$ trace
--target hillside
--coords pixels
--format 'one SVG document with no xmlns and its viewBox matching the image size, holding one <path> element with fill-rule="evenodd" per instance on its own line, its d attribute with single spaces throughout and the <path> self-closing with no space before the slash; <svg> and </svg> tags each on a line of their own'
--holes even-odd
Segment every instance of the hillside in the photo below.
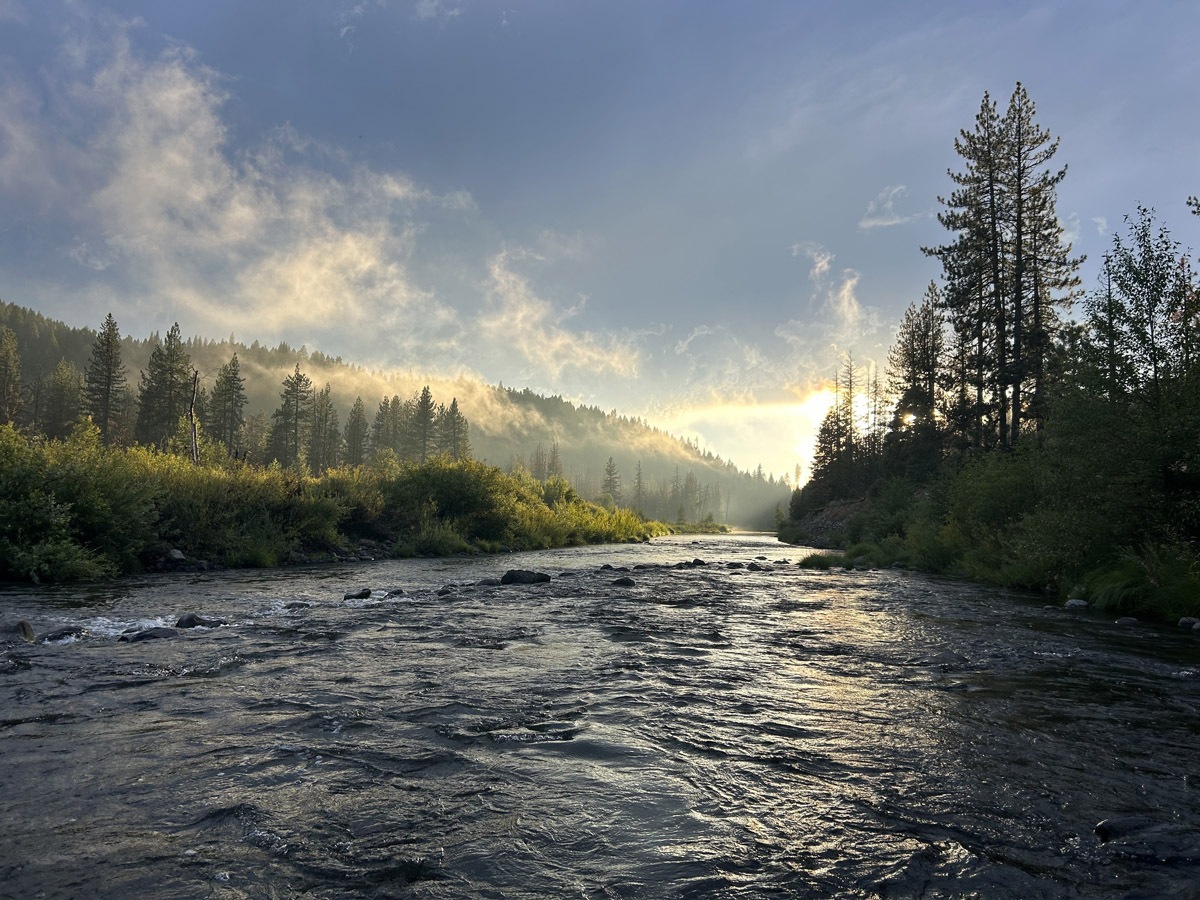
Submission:
<svg viewBox="0 0 1200 900">
<path fill-rule="evenodd" d="M 507 470 L 522 466 L 541 479 L 557 468 L 585 498 L 600 498 L 610 458 L 620 487 L 616 502 L 665 521 L 700 521 L 708 517 L 740 528 L 769 529 L 775 527 L 777 506 L 786 506 L 791 486 L 763 475 L 739 470 L 735 465 L 637 419 L 522 390 L 489 385 L 476 380 L 439 378 L 401 367 L 388 372 L 372 371 L 307 348 L 192 337 L 183 341 L 193 367 L 200 373 L 201 389 L 211 390 L 217 372 L 236 353 L 245 383 L 247 417 L 265 421 L 279 405 L 282 380 L 299 366 L 319 390 L 327 384 L 340 420 L 343 424 L 356 398 L 361 396 L 370 420 L 382 400 L 393 397 L 408 400 L 428 384 L 436 401 L 448 405 L 453 398 L 469 422 L 472 456 Z M 15 332 L 26 393 L 45 383 L 61 359 L 84 371 L 97 333 L 90 328 L 73 328 L 23 307 L 0 301 L 0 327 Z M 123 334 L 121 357 L 133 393 L 161 336 L 155 332 L 143 338 Z"/>
</svg>

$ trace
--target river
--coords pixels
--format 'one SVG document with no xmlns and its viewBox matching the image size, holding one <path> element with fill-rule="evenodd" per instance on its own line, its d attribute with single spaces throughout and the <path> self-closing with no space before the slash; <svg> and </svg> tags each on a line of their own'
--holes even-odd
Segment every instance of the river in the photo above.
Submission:
<svg viewBox="0 0 1200 900">
<path fill-rule="evenodd" d="M 0 897 L 309 898 L 807 898 L 1163 898 L 1200 896 L 1200 638 L 1166 626 L 1117 626 L 1111 616 L 1046 608 L 1046 600 L 896 571 L 811 571 L 794 565 L 800 552 L 763 535 L 734 535 L 468 559 L 389 561 L 299 569 L 144 577 L 85 588 L 4 589 L 0 600 Z M 187 611 L 226 620 L 226 626 L 180 630 L 175 640 L 118 641 L 125 630 L 171 625 Z M 504 586 L 479 584 L 513 567 L 548 573 L 547 583 Z M 65 626 L 84 630 L 54 642 L 25 643 L 10 632 L 22 618 L 40 635 Z"/>
</svg>

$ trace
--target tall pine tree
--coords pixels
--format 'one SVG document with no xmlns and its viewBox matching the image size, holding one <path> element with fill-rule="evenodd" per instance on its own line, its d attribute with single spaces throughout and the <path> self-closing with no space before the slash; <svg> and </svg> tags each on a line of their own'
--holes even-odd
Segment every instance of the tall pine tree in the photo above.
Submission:
<svg viewBox="0 0 1200 900">
<path fill-rule="evenodd" d="M 135 434 L 137 440 L 145 444 L 164 447 L 175 432 L 180 417 L 186 415 L 191 404 L 193 393 L 193 375 L 189 356 L 182 344 L 179 325 L 175 322 L 168 333 L 165 340 L 152 351 L 147 368 L 142 374 L 139 386 L 138 411 Z"/>
<path fill-rule="evenodd" d="M 128 382 L 121 355 L 121 338 L 115 318 L 109 312 L 104 321 L 93 345 L 90 360 L 85 371 L 86 408 L 99 431 L 102 441 L 107 444 L 117 443 L 123 421 L 128 392 Z"/>
</svg>

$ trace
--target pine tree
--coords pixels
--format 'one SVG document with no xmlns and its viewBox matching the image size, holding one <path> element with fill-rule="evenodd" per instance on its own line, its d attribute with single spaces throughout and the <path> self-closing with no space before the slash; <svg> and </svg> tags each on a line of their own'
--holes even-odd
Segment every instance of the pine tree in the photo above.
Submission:
<svg viewBox="0 0 1200 900">
<path fill-rule="evenodd" d="M 398 415 L 402 405 L 398 395 L 391 398 L 385 396 L 380 403 L 373 421 L 370 434 L 370 454 L 373 459 L 378 459 L 385 450 L 397 453 L 398 441 L 398 427 L 397 423 Z"/>
<path fill-rule="evenodd" d="M 614 504 L 620 505 L 622 497 L 620 476 L 614 458 L 610 456 L 607 461 L 605 468 L 605 473 L 601 488 L 601 494 L 611 498 Z"/>
<path fill-rule="evenodd" d="M 294 373 L 285 377 L 280 395 L 281 404 L 272 415 L 272 434 L 270 455 L 284 466 L 295 466 L 304 463 L 311 433 L 314 392 L 311 379 L 300 370 L 300 364 L 296 363 Z"/>
<path fill-rule="evenodd" d="M 79 420 L 83 407 L 83 380 L 75 365 L 64 359 L 58 365 L 52 374 L 47 391 L 44 424 L 44 431 L 47 437 L 53 439 L 61 439 L 67 437 Z"/>
<path fill-rule="evenodd" d="M 435 431 L 436 411 L 430 388 L 426 385 L 414 400 L 411 422 L 412 450 L 412 458 L 419 463 L 425 463 L 435 450 Z"/>
<path fill-rule="evenodd" d="M 946 208 L 937 218 L 955 236 L 949 244 L 924 251 L 941 259 L 946 285 L 944 303 L 956 335 L 954 377 L 970 378 L 975 391 L 974 442 L 1010 446 L 1018 442 L 1026 420 L 1033 420 L 1039 435 L 1044 427 L 1047 359 L 1060 326 L 1056 308 L 1069 303 L 1078 285 L 1077 270 L 1082 258 L 1073 258 L 1055 209 L 1057 188 L 1067 170 L 1048 168 L 1060 144 L 1034 121 L 1035 107 L 1021 83 L 1017 84 L 1003 118 L 986 92 L 972 132 L 962 131 L 954 146 L 965 164 L 965 171 L 948 173 L 958 187 L 949 198 L 938 198 Z M 969 392 L 966 382 L 956 385 L 960 400 Z"/>
<path fill-rule="evenodd" d="M 121 337 L 114 318 L 110 312 L 104 321 L 93 345 L 90 361 L 85 371 L 85 381 L 87 409 L 105 444 L 113 444 L 120 433 L 128 391 L 128 381 L 121 357 Z"/>
<path fill-rule="evenodd" d="M 646 499 L 646 494 L 643 469 L 641 460 L 639 459 L 636 464 L 635 473 L 633 504 L 633 509 L 644 516 L 644 510 Z"/>
<path fill-rule="evenodd" d="M 327 383 L 323 389 L 315 394 L 312 404 L 312 414 L 308 455 L 308 462 L 314 474 L 321 474 L 338 465 L 341 453 L 341 432 L 338 414 L 332 402 L 331 386 Z"/>
<path fill-rule="evenodd" d="M 143 443 L 164 447 L 175 431 L 180 417 L 186 415 L 192 400 L 193 390 L 193 374 L 189 357 L 182 344 L 179 326 L 176 322 L 169 331 L 165 340 L 152 351 L 146 371 L 142 373 L 139 389 L 136 438 Z"/>
<path fill-rule="evenodd" d="M 237 457 L 244 452 L 243 437 L 244 411 L 248 401 L 245 390 L 245 383 L 240 373 L 240 363 L 236 353 L 219 369 L 207 406 L 206 415 L 202 417 L 207 425 L 208 434 L 212 440 L 223 445 L 230 456 Z"/>
<path fill-rule="evenodd" d="M 456 460 L 468 459 L 471 452 L 469 440 L 469 427 L 468 422 L 459 409 L 456 398 L 452 398 L 450 406 L 443 408 L 438 418 L 436 429 L 438 450 Z M 543 473 L 546 468 L 543 461 Z M 544 480 L 545 474 L 538 480 Z M 539 444 L 538 451 L 542 452 Z"/>
<path fill-rule="evenodd" d="M 12 329 L 5 327 L 0 333 L 0 423 L 14 424 L 21 409 L 22 403 L 21 378 L 21 367 L 17 344 L 16 334 Z"/>
<path fill-rule="evenodd" d="M 365 462 L 367 456 L 369 429 L 365 412 L 365 407 L 361 396 L 357 396 L 346 422 L 343 442 L 344 446 L 345 462 L 350 466 L 360 465 Z"/>
</svg>

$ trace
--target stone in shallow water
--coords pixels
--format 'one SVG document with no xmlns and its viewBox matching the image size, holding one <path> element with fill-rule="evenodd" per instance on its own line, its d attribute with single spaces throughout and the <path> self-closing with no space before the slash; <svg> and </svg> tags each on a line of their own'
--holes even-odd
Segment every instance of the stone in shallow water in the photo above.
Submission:
<svg viewBox="0 0 1200 900">
<path fill-rule="evenodd" d="M 228 624 L 224 619 L 205 617 L 195 613 L 186 613 L 179 618 L 176 624 L 175 628 L 186 628 L 203 627 L 210 628 L 217 627 Z"/>
<path fill-rule="evenodd" d="M 1138 618 L 1127 616 L 1118 618 L 1115 622 L 1115 624 L 1125 626 L 1137 625 L 1139 622 Z"/>
<path fill-rule="evenodd" d="M 1078 610 L 1087 609 L 1089 605 L 1087 601 L 1080 598 L 1071 598 L 1066 601 L 1064 607 L 1069 610 Z"/>
<path fill-rule="evenodd" d="M 175 639 L 179 637 L 179 631 L 173 627 L 159 626 L 146 629 L 123 633 L 118 639 L 119 641 L 133 643 L 149 640 L 168 639 Z"/>
<path fill-rule="evenodd" d="M 614 586 L 631 587 L 635 585 L 635 581 L 631 578 L 627 576 L 623 576 L 614 580 L 612 583 Z"/>
<path fill-rule="evenodd" d="M 1198 624 L 1200 624 L 1200 619 L 1193 617 L 1182 617 L 1178 623 L 1178 627 L 1188 629 L 1193 628 Z"/>
<path fill-rule="evenodd" d="M 347 600 L 370 599 L 372 592 L 370 588 L 365 588 L 357 591 L 345 593 L 343 599 Z"/>
<path fill-rule="evenodd" d="M 514 584 L 532 584 L 545 582 L 549 582 L 551 579 L 549 575 L 545 573 L 514 569 L 507 571 L 501 579 L 501 583 L 505 585 Z"/>
</svg>

